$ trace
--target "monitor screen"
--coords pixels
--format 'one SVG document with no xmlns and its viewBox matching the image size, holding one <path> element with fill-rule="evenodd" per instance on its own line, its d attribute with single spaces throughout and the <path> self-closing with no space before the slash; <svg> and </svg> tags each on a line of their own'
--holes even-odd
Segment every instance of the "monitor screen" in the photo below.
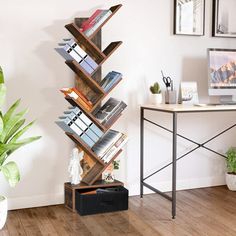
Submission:
<svg viewBox="0 0 236 236">
<path fill-rule="evenodd" d="M 209 81 L 209 88 L 212 89 L 236 89 L 236 49 L 208 49 L 208 59 Z"/>
</svg>

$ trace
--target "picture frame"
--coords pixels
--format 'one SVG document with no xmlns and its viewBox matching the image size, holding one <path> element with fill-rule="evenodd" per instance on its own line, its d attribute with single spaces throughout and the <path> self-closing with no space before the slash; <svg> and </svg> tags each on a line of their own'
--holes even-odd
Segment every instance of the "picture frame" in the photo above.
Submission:
<svg viewBox="0 0 236 236">
<path fill-rule="evenodd" d="M 174 0 L 174 34 L 177 35 L 203 36 L 205 33 L 205 0 Z"/>
<path fill-rule="evenodd" d="M 215 37 L 222 37 L 235 38 L 236 36 L 235 12 L 236 6 L 236 1 L 228 0 L 213 0 L 213 12 L 212 16 L 213 18 L 212 23 L 213 21 L 212 28 L 212 36 Z"/>
<path fill-rule="evenodd" d="M 198 104 L 199 102 L 197 86 L 197 82 L 193 81 L 189 81 L 187 82 L 181 82 L 180 85 L 180 99 L 181 103 L 186 104 Z"/>
</svg>

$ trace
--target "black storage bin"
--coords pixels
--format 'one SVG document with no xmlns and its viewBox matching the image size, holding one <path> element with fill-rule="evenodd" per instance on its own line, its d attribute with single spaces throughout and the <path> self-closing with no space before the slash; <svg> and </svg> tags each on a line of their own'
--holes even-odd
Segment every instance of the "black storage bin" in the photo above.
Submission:
<svg viewBox="0 0 236 236">
<path fill-rule="evenodd" d="M 93 194 L 82 194 L 86 192 L 86 190 L 76 190 L 75 203 L 76 210 L 77 210 L 80 215 L 87 215 L 99 213 L 111 212 L 123 210 L 127 210 L 128 208 L 128 190 L 122 186 L 117 186 L 119 187 L 105 188 L 97 190 L 97 193 Z"/>
</svg>

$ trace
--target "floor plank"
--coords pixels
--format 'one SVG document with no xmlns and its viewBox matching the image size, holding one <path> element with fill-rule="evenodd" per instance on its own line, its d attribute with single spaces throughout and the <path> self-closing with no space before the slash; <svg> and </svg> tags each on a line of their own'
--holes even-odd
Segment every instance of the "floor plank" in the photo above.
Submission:
<svg viewBox="0 0 236 236">
<path fill-rule="evenodd" d="M 129 197 L 129 210 L 117 212 L 85 216 L 81 216 L 71 212 L 62 205 L 9 211 L 7 222 L 3 229 L 0 232 L 0 236 L 58 236 L 118 236 L 122 235 L 135 236 L 219 236 L 236 236 L 236 192 L 229 191 L 225 186 L 217 187 L 180 191 L 177 192 L 177 217 L 173 221 L 171 217 L 171 205 L 169 201 L 156 194 L 145 195 L 142 200 L 139 196 Z"/>
</svg>

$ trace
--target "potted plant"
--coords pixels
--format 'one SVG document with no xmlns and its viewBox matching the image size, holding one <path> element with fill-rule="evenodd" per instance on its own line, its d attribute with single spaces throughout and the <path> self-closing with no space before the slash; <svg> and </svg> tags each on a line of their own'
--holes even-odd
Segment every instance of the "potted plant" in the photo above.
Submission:
<svg viewBox="0 0 236 236">
<path fill-rule="evenodd" d="M 20 175 L 19 170 L 17 164 L 13 161 L 8 161 L 8 157 L 17 149 L 40 138 L 40 136 L 38 136 L 21 139 L 19 138 L 33 125 L 34 121 L 24 126 L 25 121 L 24 116 L 28 109 L 15 114 L 15 111 L 19 104 L 21 100 L 17 100 L 8 110 L 5 114 L 0 110 L 0 170 L 8 182 L 11 187 L 13 187 L 18 183 L 20 179 Z M 6 220 L 7 214 L 7 198 L 4 196 L 0 196 L 0 230 L 4 225 Z M 6 87 L 4 83 L 4 79 L 3 72 L 0 66 L 0 109 L 4 101 L 6 93 Z"/>
<path fill-rule="evenodd" d="M 162 95 L 160 86 L 158 82 L 156 82 L 151 86 L 150 87 L 151 94 L 150 99 L 152 104 L 158 104 L 162 103 Z"/>
<path fill-rule="evenodd" d="M 236 191 L 236 149 L 235 147 L 231 147 L 226 153 L 227 157 L 226 160 L 227 168 L 226 179 L 226 183 L 229 189 L 233 191 Z"/>
</svg>

